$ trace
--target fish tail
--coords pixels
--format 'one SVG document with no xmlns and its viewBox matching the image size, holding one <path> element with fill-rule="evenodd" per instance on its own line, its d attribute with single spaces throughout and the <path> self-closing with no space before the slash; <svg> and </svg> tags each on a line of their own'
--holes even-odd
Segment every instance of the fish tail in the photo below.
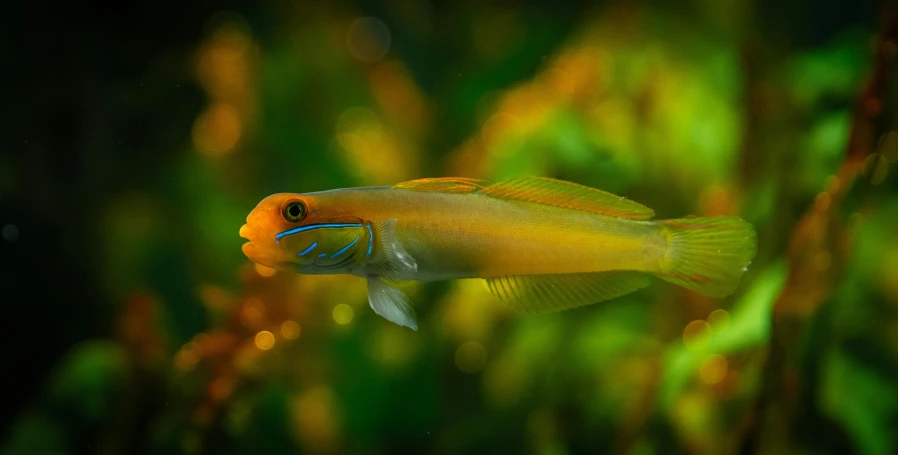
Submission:
<svg viewBox="0 0 898 455">
<path fill-rule="evenodd" d="M 737 217 L 729 216 L 717 216 L 713 217 L 691 217 L 659 221 L 666 244 L 666 248 L 660 259 L 658 276 L 667 281 L 712 297 L 722 297 L 732 294 L 757 251 L 757 235 L 751 224 Z"/>
</svg>

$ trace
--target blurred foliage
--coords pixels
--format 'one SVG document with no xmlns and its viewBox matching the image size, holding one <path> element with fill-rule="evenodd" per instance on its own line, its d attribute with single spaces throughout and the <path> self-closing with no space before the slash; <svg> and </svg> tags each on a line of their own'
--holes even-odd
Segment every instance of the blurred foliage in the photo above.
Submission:
<svg viewBox="0 0 898 455">
<path fill-rule="evenodd" d="M 803 12 L 787 22 L 770 2 L 696 1 L 677 7 L 661 2 L 612 2 L 587 8 L 542 4 L 436 6 L 426 2 L 271 2 L 248 7 L 191 7 L 179 12 L 118 11 L 128 17 L 172 21 L 171 39 L 149 45 L 165 24 L 87 28 L 70 49 L 83 74 L 58 88 L 77 87 L 76 124 L 55 136 L 12 131 L 18 152 L 0 156 L 0 251 L 15 337 L 9 367 L 23 358 L 20 399 L 10 408 L 1 453 L 483 453 L 836 453 L 885 454 L 898 452 L 898 207 L 896 94 L 894 89 L 895 17 L 870 5 L 821 4 L 818 15 Z M 538 317 L 516 315 L 491 297 L 479 281 L 416 284 L 408 290 L 420 317 L 418 333 L 390 324 L 368 309 L 364 283 L 355 277 L 297 276 L 254 265 L 243 256 L 237 231 L 256 202 L 274 192 L 304 192 L 450 175 L 496 180 L 517 175 L 548 175 L 625 195 L 655 209 L 659 216 L 738 214 L 758 228 L 761 249 L 735 296 L 717 301 L 659 282 L 642 291 L 599 305 Z M 38 118 L 49 103 L 36 96 L 23 118 Z M 120 49 L 105 37 L 128 37 Z"/>
</svg>

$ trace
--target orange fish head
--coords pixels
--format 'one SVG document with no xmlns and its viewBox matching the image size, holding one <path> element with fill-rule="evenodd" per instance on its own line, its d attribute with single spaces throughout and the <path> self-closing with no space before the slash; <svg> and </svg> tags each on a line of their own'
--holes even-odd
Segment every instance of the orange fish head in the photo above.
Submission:
<svg viewBox="0 0 898 455">
<path fill-rule="evenodd" d="M 303 273 L 348 273 L 370 256 L 373 243 L 372 225 L 333 207 L 322 207 L 318 198 L 310 195 L 281 193 L 272 195 L 262 200 L 249 214 L 244 225 L 240 228 L 239 235 L 247 240 L 242 249 L 245 255 L 254 262 L 272 268 Z"/>
</svg>

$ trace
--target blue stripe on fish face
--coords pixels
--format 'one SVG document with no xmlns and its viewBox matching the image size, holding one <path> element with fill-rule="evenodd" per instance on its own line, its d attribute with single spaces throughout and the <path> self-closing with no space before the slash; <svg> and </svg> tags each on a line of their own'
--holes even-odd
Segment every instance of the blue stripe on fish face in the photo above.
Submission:
<svg viewBox="0 0 898 455">
<path fill-rule="evenodd" d="M 366 224 L 365 226 L 369 234 L 368 247 L 366 255 L 366 258 L 369 258 L 372 253 L 373 245 L 373 235 L 372 230 L 370 224 Z"/>
<path fill-rule="evenodd" d="M 326 256 L 326 253 L 322 253 L 318 255 L 318 258 L 322 258 Z"/>
<path fill-rule="evenodd" d="M 357 236 L 354 240 L 344 247 L 339 250 L 330 257 L 334 258 L 348 250 L 350 248 L 359 240 L 360 236 Z"/>
<path fill-rule="evenodd" d="M 363 225 L 359 223 L 329 223 L 325 224 L 318 224 L 303 226 L 288 230 L 275 235 L 276 243 L 279 243 L 279 239 L 285 236 L 316 229 L 329 228 L 361 227 Z"/>
<path fill-rule="evenodd" d="M 311 251 L 318 245 L 318 241 L 315 241 L 308 247 L 303 251 L 296 255 L 301 257 L 307 254 Z"/>
</svg>

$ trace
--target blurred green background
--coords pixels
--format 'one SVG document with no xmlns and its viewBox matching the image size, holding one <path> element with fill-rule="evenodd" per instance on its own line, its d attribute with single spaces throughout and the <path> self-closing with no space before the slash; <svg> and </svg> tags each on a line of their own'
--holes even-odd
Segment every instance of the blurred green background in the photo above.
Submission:
<svg viewBox="0 0 898 455">
<path fill-rule="evenodd" d="M 895 93 L 896 15 L 890 5 L 872 1 L 607 1 L 587 5 L 559 2 L 282 1 L 251 2 L 79 2 L 51 7 L 26 2 L 4 5 L 2 35 L 4 108 L 0 114 L 0 297 L 4 322 L 1 454 L 505 453 L 561 454 L 898 454 L 898 166 L 898 97 Z M 521 175 L 551 176 L 615 192 L 654 208 L 660 218 L 735 213 L 758 229 L 760 250 L 735 296 L 716 301 L 659 281 L 645 290 L 598 305 L 539 317 L 514 315 L 475 281 L 423 284 L 411 290 L 419 317 L 418 333 L 389 323 L 369 310 L 363 281 L 354 277 L 297 276 L 255 266 L 243 256 L 237 231 L 254 205 L 268 194 L 390 184 L 422 177 L 459 176 L 494 180 Z"/>
</svg>

